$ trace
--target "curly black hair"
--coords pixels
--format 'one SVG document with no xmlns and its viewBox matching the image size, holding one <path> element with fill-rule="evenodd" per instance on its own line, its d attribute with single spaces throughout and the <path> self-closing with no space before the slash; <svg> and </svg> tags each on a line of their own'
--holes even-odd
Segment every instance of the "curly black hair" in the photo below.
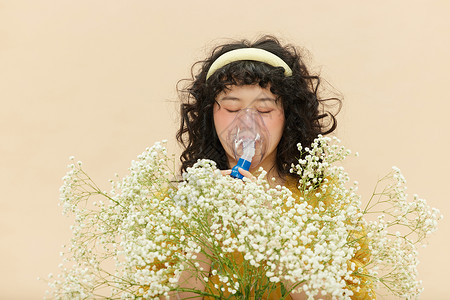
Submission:
<svg viewBox="0 0 450 300">
<path fill-rule="evenodd" d="M 297 146 L 298 142 L 307 148 L 319 134 L 325 135 L 335 130 L 337 124 L 335 116 L 339 111 L 341 104 L 341 100 L 337 98 L 320 99 L 318 90 L 321 82 L 319 76 L 310 74 L 299 51 L 293 46 L 289 45 L 283 46 L 278 39 L 272 36 L 264 36 L 253 43 L 247 40 L 236 41 L 216 47 L 208 59 L 195 63 L 191 70 L 192 78 L 184 89 L 180 89 L 183 101 L 181 105 L 181 124 L 176 136 L 178 141 L 185 148 L 180 157 L 182 172 L 192 165 L 199 159 L 210 159 L 216 162 L 219 169 L 229 169 L 227 158 L 215 129 L 213 117 L 213 108 L 217 95 L 232 85 L 246 85 L 259 84 L 263 89 L 270 85 L 270 91 L 281 99 L 285 117 L 285 123 L 282 137 L 277 147 L 276 162 L 276 168 L 280 175 L 288 175 L 292 163 L 297 164 L 300 156 Z M 218 57 L 229 51 L 243 48 L 259 48 L 270 52 L 281 58 L 292 70 L 292 76 L 285 76 L 283 67 L 275 67 L 262 62 L 252 61 L 237 61 L 226 65 L 218 70 L 206 81 L 206 76 L 211 65 Z M 339 105 L 335 114 L 325 109 L 325 102 L 330 100 Z M 193 71 L 200 64 L 197 74 Z M 178 84 L 185 81 L 181 80 Z"/>
</svg>

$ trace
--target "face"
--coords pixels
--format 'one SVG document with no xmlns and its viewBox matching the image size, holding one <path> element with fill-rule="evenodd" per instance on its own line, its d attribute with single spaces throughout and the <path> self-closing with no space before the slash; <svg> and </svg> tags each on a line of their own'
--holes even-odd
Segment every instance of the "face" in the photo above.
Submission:
<svg viewBox="0 0 450 300">
<path fill-rule="evenodd" d="M 237 162 L 233 154 L 233 150 L 228 147 L 226 141 L 227 133 L 236 117 L 239 112 L 246 109 L 251 109 L 258 112 L 269 134 L 266 151 L 259 164 L 256 165 L 252 163 L 250 171 L 263 167 L 267 171 L 275 166 L 277 146 L 282 136 L 285 121 L 284 112 L 280 99 L 270 91 L 269 87 L 263 88 L 258 85 L 244 85 L 242 86 L 232 86 L 222 92 L 216 97 L 213 112 L 215 128 L 221 143 L 225 150 L 230 167 L 233 167 Z"/>
</svg>

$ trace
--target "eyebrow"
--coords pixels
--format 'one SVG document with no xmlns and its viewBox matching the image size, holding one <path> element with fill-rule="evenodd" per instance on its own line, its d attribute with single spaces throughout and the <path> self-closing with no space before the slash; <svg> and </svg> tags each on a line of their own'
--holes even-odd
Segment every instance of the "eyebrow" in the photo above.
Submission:
<svg viewBox="0 0 450 300">
<path fill-rule="evenodd" d="M 266 101 L 272 101 L 276 102 L 276 99 L 271 97 L 261 97 L 259 98 L 255 98 L 254 100 L 263 102 Z M 224 96 L 224 97 L 219 100 L 226 100 L 239 101 L 242 99 L 238 97 L 228 96 Z"/>
</svg>

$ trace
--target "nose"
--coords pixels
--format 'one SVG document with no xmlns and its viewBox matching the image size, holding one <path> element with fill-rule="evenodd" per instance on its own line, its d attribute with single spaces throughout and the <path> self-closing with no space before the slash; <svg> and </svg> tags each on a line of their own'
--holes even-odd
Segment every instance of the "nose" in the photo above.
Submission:
<svg viewBox="0 0 450 300">
<path fill-rule="evenodd" d="M 247 126 L 250 127 L 254 127 L 256 123 L 260 123 L 264 124 L 263 120 L 260 113 L 257 109 L 250 107 L 251 108 L 246 108 L 241 110 L 236 117 L 241 123 L 241 125 Z"/>
</svg>

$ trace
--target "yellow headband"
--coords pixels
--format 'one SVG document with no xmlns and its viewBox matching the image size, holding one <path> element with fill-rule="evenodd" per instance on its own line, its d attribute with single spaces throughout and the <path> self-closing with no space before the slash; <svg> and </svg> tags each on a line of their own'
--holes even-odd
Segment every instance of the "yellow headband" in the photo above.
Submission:
<svg viewBox="0 0 450 300">
<path fill-rule="evenodd" d="M 211 66 L 206 76 L 206 80 L 216 71 L 226 65 L 232 62 L 237 61 L 249 60 L 253 61 L 257 61 L 266 63 L 275 67 L 283 67 L 285 71 L 285 76 L 292 76 L 292 71 L 290 68 L 281 58 L 270 52 L 262 49 L 256 48 L 243 48 L 230 51 L 223 54 L 216 59 Z"/>
</svg>

